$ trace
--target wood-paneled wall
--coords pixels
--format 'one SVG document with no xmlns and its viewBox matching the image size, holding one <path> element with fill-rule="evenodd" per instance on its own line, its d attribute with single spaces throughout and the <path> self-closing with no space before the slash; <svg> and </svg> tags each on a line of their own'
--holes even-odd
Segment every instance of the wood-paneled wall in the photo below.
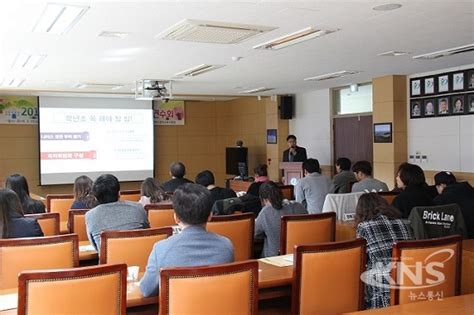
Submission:
<svg viewBox="0 0 474 315">
<path fill-rule="evenodd" d="M 215 173 L 217 185 L 224 185 L 225 176 L 225 147 L 235 145 L 236 140 L 241 139 L 249 149 L 249 169 L 250 175 L 255 164 L 266 162 L 266 128 L 265 101 L 258 101 L 256 97 L 248 97 L 229 101 L 209 102 L 186 102 L 186 126 L 155 126 L 155 176 L 162 181 L 169 179 L 168 171 L 170 164 L 174 161 L 182 161 L 187 167 L 187 177 L 193 180 L 198 172 L 205 169 L 209 169 Z M 19 173 L 27 177 L 31 192 L 44 196 L 49 193 L 70 193 L 72 189 L 71 185 L 39 186 L 38 153 L 38 125 L 0 125 L 0 187 L 4 187 L 4 181 L 9 174 Z M 138 189 L 140 184 L 136 182 L 122 183 L 121 189 Z"/>
</svg>

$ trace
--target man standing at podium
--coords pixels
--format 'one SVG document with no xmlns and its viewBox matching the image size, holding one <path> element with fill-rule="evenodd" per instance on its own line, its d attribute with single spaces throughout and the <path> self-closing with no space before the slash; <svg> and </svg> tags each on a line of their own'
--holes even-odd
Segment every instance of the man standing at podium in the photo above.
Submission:
<svg viewBox="0 0 474 315">
<path fill-rule="evenodd" d="M 307 158 L 306 149 L 302 147 L 297 146 L 297 140 L 296 136 L 292 135 L 288 135 L 287 140 L 286 138 L 287 142 L 289 148 L 283 152 L 283 157 L 282 161 L 285 162 L 303 162 L 307 160 Z"/>
</svg>

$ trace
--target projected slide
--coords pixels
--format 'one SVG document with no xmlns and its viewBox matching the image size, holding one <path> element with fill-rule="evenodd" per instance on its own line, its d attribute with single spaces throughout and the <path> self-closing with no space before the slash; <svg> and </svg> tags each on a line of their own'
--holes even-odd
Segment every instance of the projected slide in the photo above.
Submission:
<svg viewBox="0 0 474 315">
<path fill-rule="evenodd" d="M 44 107 L 40 106 L 40 156 L 41 184 L 48 184 L 72 183 L 77 176 L 84 174 L 94 178 L 103 173 L 111 173 L 117 176 L 121 181 L 140 180 L 153 175 L 153 116 L 151 108 L 147 109 L 112 108 L 100 108 Z"/>
</svg>

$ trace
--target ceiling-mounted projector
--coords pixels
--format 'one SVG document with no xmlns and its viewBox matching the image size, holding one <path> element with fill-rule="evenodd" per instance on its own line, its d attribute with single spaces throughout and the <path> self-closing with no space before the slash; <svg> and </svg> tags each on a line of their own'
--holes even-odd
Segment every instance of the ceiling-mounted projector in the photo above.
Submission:
<svg viewBox="0 0 474 315">
<path fill-rule="evenodd" d="M 168 80 L 146 79 L 137 80 L 135 86 L 135 100 L 164 100 L 172 98 L 172 81 Z"/>
</svg>

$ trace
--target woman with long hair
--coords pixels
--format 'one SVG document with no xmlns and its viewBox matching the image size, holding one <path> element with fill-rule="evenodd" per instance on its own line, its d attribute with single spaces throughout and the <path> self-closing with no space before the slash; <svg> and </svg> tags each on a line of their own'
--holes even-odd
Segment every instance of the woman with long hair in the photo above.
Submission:
<svg viewBox="0 0 474 315">
<path fill-rule="evenodd" d="M 78 177 L 75 179 L 73 188 L 74 194 L 74 201 L 72 205 L 71 204 L 71 209 L 89 209 L 93 208 L 97 205 L 97 201 L 95 197 L 92 193 L 92 189 L 93 181 L 87 176 L 83 175 Z"/>
<path fill-rule="evenodd" d="M 157 180 L 151 177 L 148 177 L 142 182 L 141 187 L 141 197 L 139 202 L 144 206 L 151 203 L 158 203 L 169 199 L 168 196 L 163 188 Z"/>
<path fill-rule="evenodd" d="M 401 214 L 399 210 L 389 205 L 385 199 L 376 193 L 365 193 L 359 199 L 356 208 L 356 213 L 355 222 L 357 226 L 356 233 L 357 237 L 366 239 L 367 243 L 367 269 L 365 281 L 366 285 L 365 296 L 366 308 L 373 308 L 385 307 L 390 305 L 390 292 L 388 287 L 380 286 L 380 281 L 384 281 L 384 284 L 388 286 L 386 279 L 390 278 L 391 266 L 391 260 L 392 246 L 397 241 L 402 240 L 413 239 L 412 234 L 408 225 L 401 220 Z"/>
<path fill-rule="evenodd" d="M 305 208 L 302 204 L 294 202 L 290 203 L 284 203 L 280 188 L 272 181 L 267 181 L 262 184 L 259 191 L 260 199 L 263 207 L 255 221 L 255 238 L 265 239 L 261 257 L 277 256 L 279 253 L 280 238 L 281 230 L 281 215 L 298 214 L 308 214 Z"/>
<path fill-rule="evenodd" d="M 0 238 L 13 238 L 30 237 L 43 236 L 43 233 L 36 219 L 24 217 L 19 197 L 17 195 L 13 190 L 7 189 L 0 189 Z"/>
<path fill-rule="evenodd" d="M 408 218 L 409 215 L 412 209 L 417 206 L 431 206 L 433 202 L 433 198 L 430 194 L 425 179 L 424 171 L 417 165 L 408 163 L 402 163 L 399 167 L 396 178 L 397 186 L 402 192 L 393 200 L 392 205 L 396 207 L 401 212 L 402 218 Z"/>
<path fill-rule="evenodd" d="M 27 181 L 25 177 L 19 174 L 13 174 L 6 179 L 5 187 L 12 190 L 16 193 L 20 200 L 23 209 L 23 213 L 27 214 L 40 213 L 45 213 L 45 205 L 41 201 L 33 199 L 30 196 L 29 189 Z"/>
</svg>

